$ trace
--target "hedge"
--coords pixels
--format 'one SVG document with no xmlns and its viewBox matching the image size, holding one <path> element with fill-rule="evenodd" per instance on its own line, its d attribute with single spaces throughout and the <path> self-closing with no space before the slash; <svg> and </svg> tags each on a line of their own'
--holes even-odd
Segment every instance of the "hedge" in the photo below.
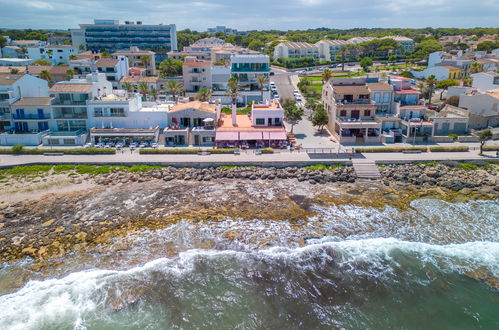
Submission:
<svg viewBox="0 0 499 330">
<path fill-rule="evenodd" d="M 497 146 L 483 146 L 483 151 L 499 151 L 499 145 L 495 145 Z"/>
<path fill-rule="evenodd" d="M 377 147 L 373 148 L 355 148 L 356 153 L 370 153 L 375 152 L 373 153 L 380 152 L 378 153 L 389 152 L 398 152 L 409 151 L 413 150 L 416 151 L 427 152 L 427 147 Z"/>
<path fill-rule="evenodd" d="M 205 151 L 214 154 L 233 154 L 236 149 L 207 149 L 203 150 L 198 148 L 194 149 L 157 149 L 146 148 L 142 149 L 138 149 L 140 154 L 196 154 L 202 151 Z M 275 151 L 270 148 L 263 148 L 265 149 L 260 149 L 262 153 L 269 154 L 273 153 Z"/>
<path fill-rule="evenodd" d="M 469 151 L 469 147 L 467 146 L 460 146 L 448 147 L 439 146 L 435 147 L 431 147 L 429 148 L 431 152 L 464 152 Z"/>
<path fill-rule="evenodd" d="M 8 154 L 31 155 L 40 155 L 46 153 L 61 153 L 75 155 L 80 155 L 101 154 L 115 154 L 117 150 L 113 149 L 87 148 L 58 149 L 45 149 L 31 148 L 27 149 L 23 148 L 19 149 L 19 148 L 14 149 L 14 147 L 10 149 L 0 149 L 0 154 Z"/>
</svg>

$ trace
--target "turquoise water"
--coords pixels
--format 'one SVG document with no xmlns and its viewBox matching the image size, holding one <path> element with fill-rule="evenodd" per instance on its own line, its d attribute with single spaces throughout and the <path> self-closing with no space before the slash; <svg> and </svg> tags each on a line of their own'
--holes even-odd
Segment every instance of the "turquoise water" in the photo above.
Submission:
<svg viewBox="0 0 499 330">
<path fill-rule="evenodd" d="M 495 329 L 499 328 L 499 292 L 487 284 L 499 280 L 498 202 L 470 202 L 450 205 L 439 201 L 421 200 L 414 203 L 416 212 L 398 213 L 392 209 L 381 211 L 354 208 L 328 209 L 329 221 L 321 220 L 323 230 L 329 228 L 330 235 L 308 241 L 308 245 L 299 248 L 283 238 L 292 236 L 284 227 L 269 227 L 266 232 L 279 231 L 282 240 L 274 247 L 264 249 L 236 248 L 232 245 L 210 250 L 189 249 L 172 258 L 152 258 L 148 251 L 148 240 L 141 242 L 143 257 L 151 261 L 122 270 L 98 269 L 98 255 L 92 269 L 72 271 L 69 275 L 30 281 L 20 289 L 0 296 L 0 328 L 5 329 L 335 329 Z M 333 231 L 346 219 L 358 220 L 357 232 L 346 238 L 335 236 Z M 188 229 L 180 235 L 177 227 L 174 234 L 165 232 L 157 233 L 165 239 L 189 246 Z M 256 221 L 245 224 L 253 233 L 260 224 Z M 218 223 L 211 230 L 210 235 L 217 235 L 222 224 Z M 10 269 L 4 266 L 0 276 L 6 276 Z M 370 223 L 370 230 L 358 226 Z M 311 221 L 310 227 L 320 225 Z"/>
</svg>

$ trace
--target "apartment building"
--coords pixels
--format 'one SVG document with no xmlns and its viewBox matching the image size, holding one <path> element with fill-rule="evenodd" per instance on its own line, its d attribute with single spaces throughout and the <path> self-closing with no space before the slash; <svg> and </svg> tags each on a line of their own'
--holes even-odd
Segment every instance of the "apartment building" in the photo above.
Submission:
<svg viewBox="0 0 499 330">
<path fill-rule="evenodd" d="M 155 52 L 148 50 L 142 50 L 137 47 L 131 47 L 127 50 L 121 50 L 114 53 L 112 55 L 113 58 L 117 59 L 122 56 L 127 57 L 130 68 L 140 68 L 145 69 L 146 75 L 151 76 L 156 75 L 156 65 Z"/>
<path fill-rule="evenodd" d="M 100 19 L 95 19 L 93 24 L 80 24 L 80 29 L 73 29 L 71 32 L 73 46 L 78 47 L 82 46 L 89 51 L 90 49 L 99 50 L 104 49 L 110 51 L 114 51 L 128 48 L 133 46 L 145 49 L 157 49 L 165 51 L 177 50 L 177 41 L 176 28 L 175 24 L 163 25 L 164 24 L 154 25 L 146 25 L 141 22 L 126 21 L 121 25 L 118 20 Z"/>
<path fill-rule="evenodd" d="M 472 82 L 472 87 L 478 90 L 479 91 L 487 91 L 492 90 L 499 89 L 499 73 L 495 72 L 479 72 L 481 73 L 472 74 L 469 76 L 473 79 Z"/>
<path fill-rule="evenodd" d="M 183 80 L 184 90 L 187 92 L 195 93 L 203 88 L 212 89 L 212 72 L 211 68 L 212 66 L 211 62 L 207 61 L 196 61 L 196 59 L 192 57 L 187 58 L 183 64 Z"/>
<path fill-rule="evenodd" d="M 364 78 L 346 78 L 342 79 L 332 79 L 327 83 L 323 89 L 322 99 L 324 107 L 328 113 L 329 117 L 328 127 L 333 136 L 340 143 L 344 144 L 367 143 L 377 143 L 381 141 L 381 123 L 375 120 L 376 103 L 371 98 L 371 92 L 368 87 Z"/>
<path fill-rule="evenodd" d="M 207 30 L 208 34 L 222 33 L 227 36 L 228 35 L 245 35 L 248 33 L 241 31 L 239 31 L 236 29 L 229 28 L 225 26 L 215 26 L 217 27 L 209 28 Z"/>
<path fill-rule="evenodd" d="M 28 57 L 34 61 L 39 60 L 46 60 L 53 64 L 51 65 L 68 64 L 70 57 L 76 55 L 78 52 L 78 48 L 70 45 L 47 45 L 45 46 L 32 46 L 27 48 L 28 52 Z"/>
<path fill-rule="evenodd" d="M 417 89 L 412 87 L 411 80 L 410 78 L 404 78 L 406 77 L 391 75 L 389 79 L 388 83 L 393 86 L 394 92 L 394 101 L 400 103 L 401 106 L 405 106 L 418 105 L 419 103 L 419 96 L 421 93 L 421 91 Z"/>
<path fill-rule="evenodd" d="M 47 81 L 40 79 L 28 74 L 14 74 L 7 73 L 3 74 L 0 74 L 0 130 L 10 129 L 12 125 L 11 106 L 13 104 L 17 101 L 23 98 L 33 98 L 48 97 L 48 85 Z"/>
<path fill-rule="evenodd" d="M 263 87 L 263 100 L 262 97 L 262 92 L 257 80 L 258 76 L 264 75 L 268 78 L 270 74 L 270 58 L 266 55 L 243 55 L 238 54 L 234 55 L 231 55 L 230 59 L 231 67 L 231 75 L 238 78 L 239 90 L 238 103 L 246 104 L 250 101 L 265 103 L 265 101 L 270 99 L 270 93 L 269 78 Z"/>
<path fill-rule="evenodd" d="M 132 87 L 132 91 L 136 93 L 141 91 L 139 87 L 141 83 L 145 83 L 149 91 L 151 88 L 155 88 L 157 90 L 161 89 L 160 78 L 155 76 L 151 77 L 147 76 L 125 76 L 121 78 L 120 83 L 120 88 L 124 89 L 124 83 L 129 83 Z"/>
<path fill-rule="evenodd" d="M 336 57 L 340 55 L 340 49 L 352 43 L 347 41 L 341 40 L 322 40 L 314 44 L 319 48 L 319 53 L 320 61 L 335 61 Z"/>
<path fill-rule="evenodd" d="M 128 58 L 125 56 L 118 56 L 115 58 L 102 58 L 98 60 L 93 64 L 97 72 L 105 74 L 106 78 L 112 85 L 114 89 L 118 89 L 120 81 L 123 77 L 128 75 L 129 67 Z"/>
<path fill-rule="evenodd" d="M 348 40 L 348 42 L 355 44 L 359 44 L 372 41 L 376 39 L 392 39 L 396 41 L 401 47 L 405 52 L 410 52 L 414 51 L 414 43 L 413 39 L 407 37 L 401 36 L 387 36 L 379 38 L 373 37 L 355 37 Z"/>
<path fill-rule="evenodd" d="M 11 106 L 11 110 L 13 126 L 16 133 L 41 132 L 49 130 L 49 126 L 51 118 L 51 107 L 52 97 L 24 97 L 14 102 Z M 40 144 L 40 140 L 36 145 Z"/>
<path fill-rule="evenodd" d="M 370 92 L 370 97 L 376 104 L 376 115 L 380 116 L 381 115 L 390 115 L 394 113 L 394 89 L 392 85 L 386 83 L 376 82 L 368 82 L 367 86 Z"/>
<path fill-rule="evenodd" d="M 489 127 L 499 127 L 499 89 L 481 92 L 473 92 L 468 94 L 460 95 L 459 102 L 459 107 L 469 110 L 469 119 L 470 117 L 469 127 L 475 129 L 483 129 Z"/>
<path fill-rule="evenodd" d="M 320 60 L 319 47 L 316 45 L 304 42 L 282 42 L 275 46 L 273 55 L 274 59 L 283 58 L 306 58 L 310 57 L 316 60 Z"/>
<path fill-rule="evenodd" d="M 260 54 L 258 52 L 242 47 L 227 43 L 221 39 L 212 37 L 201 39 L 189 46 L 184 48 L 182 51 L 172 51 L 168 52 L 168 57 L 177 60 L 182 60 L 186 57 L 196 57 L 197 60 L 210 60 L 215 63 L 216 63 L 222 60 L 230 60 L 230 56 L 234 54 Z"/>
</svg>

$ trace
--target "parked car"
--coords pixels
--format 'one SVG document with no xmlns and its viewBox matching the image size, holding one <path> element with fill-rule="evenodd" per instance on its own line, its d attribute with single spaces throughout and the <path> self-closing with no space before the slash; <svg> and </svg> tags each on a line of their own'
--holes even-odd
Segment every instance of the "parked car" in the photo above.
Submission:
<svg viewBox="0 0 499 330">
<path fill-rule="evenodd" d="M 84 148 L 92 148 L 93 146 L 93 144 L 91 143 L 86 143 L 84 146 Z"/>
<path fill-rule="evenodd" d="M 416 85 L 417 83 L 418 82 L 414 79 L 411 79 L 410 83 L 411 81 L 411 84 Z"/>
<path fill-rule="evenodd" d="M 299 91 L 295 89 L 294 91 L 293 89 L 293 94 L 299 94 Z"/>
<path fill-rule="evenodd" d="M 158 148 L 158 143 L 154 142 L 152 144 L 151 142 L 151 147 L 154 148 Z"/>
<path fill-rule="evenodd" d="M 137 148 L 137 143 L 136 142 L 132 142 L 130 145 L 130 148 L 133 149 Z"/>
<path fill-rule="evenodd" d="M 271 71 L 270 74 L 270 76 L 274 76 L 275 74 L 275 72 Z"/>
<path fill-rule="evenodd" d="M 302 99 L 300 95 L 298 94 L 296 94 L 295 97 L 296 101 L 300 102 L 301 100 L 302 102 Z"/>
<path fill-rule="evenodd" d="M 354 66 L 357 64 L 353 63 L 348 63 L 348 66 Z"/>
<path fill-rule="evenodd" d="M 117 143 L 115 147 L 117 149 L 122 149 L 123 148 L 123 144 L 121 143 Z"/>
<path fill-rule="evenodd" d="M 333 64 L 328 67 L 330 68 L 335 68 L 338 66 L 335 64 Z"/>
</svg>

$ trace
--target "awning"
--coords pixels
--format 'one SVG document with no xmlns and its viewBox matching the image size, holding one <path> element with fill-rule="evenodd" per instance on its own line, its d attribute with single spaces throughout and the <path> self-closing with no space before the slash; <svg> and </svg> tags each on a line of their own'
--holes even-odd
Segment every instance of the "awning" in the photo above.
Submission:
<svg viewBox="0 0 499 330">
<path fill-rule="evenodd" d="M 216 133 L 215 140 L 218 141 L 232 141 L 239 140 L 239 132 L 226 132 L 222 131 L 222 132 L 217 131 Z"/>
<path fill-rule="evenodd" d="M 240 140 L 261 140 L 262 138 L 262 132 L 255 131 L 251 131 L 247 132 L 243 131 L 244 132 L 240 132 L 239 135 Z"/>
<path fill-rule="evenodd" d="M 272 140 L 287 140 L 287 137 L 285 132 L 281 131 L 277 132 L 269 132 L 270 136 L 269 139 Z"/>
</svg>

